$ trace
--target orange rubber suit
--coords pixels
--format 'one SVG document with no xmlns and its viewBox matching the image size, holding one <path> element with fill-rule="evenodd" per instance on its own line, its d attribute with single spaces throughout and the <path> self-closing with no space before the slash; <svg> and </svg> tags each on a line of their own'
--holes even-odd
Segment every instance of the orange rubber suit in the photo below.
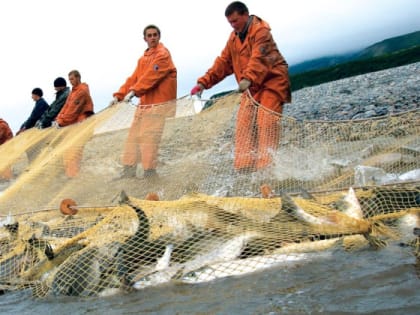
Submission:
<svg viewBox="0 0 420 315">
<path fill-rule="evenodd" d="M 134 166 L 141 162 L 144 170 L 156 169 L 159 145 L 163 131 L 165 120 L 168 117 L 174 117 L 176 108 L 176 101 L 159 105 L 159 103 L 175 100 L 177 96 L 177 72 L 168 49 L 160 42 L 155 48 L 148 48 L 138 61 L 136 69 L 133 73 L 113 96 L 122 100 L 129 90 L 134 90 L 137 97 L 139 97 L 139 103 L 134 116 L 125 145 L 122 157 L 122 165 Z"/>
<path fill-rule="evenodd" d="M 13 133 L 10 127 L 6 121 L 0 118 L 0 145 L 13 138 Z M 8 180 L 12 178 L 12 170 L 10 166 L 9 166 L 0 172 L 0 178 Z"/>
<path fill-rule="evenodd" d="M 94 107 L 92 99 L 90 95 L 89 88 L 86 83 L 81 83 L 74 87 L 73 87 L 63 107 L 55 119 L 61 128 L 62 127 L 83 121 L 94 113 L 93 107 Z M 78 147 L 73 147 L 65 152 L 64 161 L 65 170 L 68 177 L 76 177 L 80 169 L 80 163 L 82 158 L 83 146 Z"/>
<path fill-rule="evenodd" d="M 262 107 L 255 106 L 247 96 L 247 92 L 243 93 L 236 124 L 234 168 L 238 170 L 244 169 L 263 169 L 272 162 L 272 154 L 278 147 L 281 129 L 280 121 L 284 103 L 291 102 L 291 95 L 288 71 L 288 65 L 278 49 L 271 34 L 269 24 L 256 16 L 251 14 L 252 20 L 243 44 L 233 30 L 224 49 L 219 57 L 217 57 L 213 65 L 197 82 L 202 84 L 207 90 L 233 73 L 238 83 L 243 79 L 251 80 L 250 92 L 252 96 Z"/>
</svg>

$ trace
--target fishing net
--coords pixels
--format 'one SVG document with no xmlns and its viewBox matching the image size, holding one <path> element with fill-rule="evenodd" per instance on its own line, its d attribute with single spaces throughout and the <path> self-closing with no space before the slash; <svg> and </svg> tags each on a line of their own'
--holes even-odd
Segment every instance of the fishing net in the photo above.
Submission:
<svg viewBox="0 0 420 315">
<path fill-rule="evenodd" d="M 123 102 L 107 108 L 84 121 L 64 128 L 30 129 L 0 146 L 0 175 L 2 174 L 0 202 L 0 289 L 4 292 L 10 290 L 32 290 L 34 296 L 94 296 L 142 289 L 173 282 L 192 283 L 205 282 L 228 276 L 240 276 L 277 266 L 324 258 L 334 251 L 378 250 L 392 243 L 403 243 L 412 248 L 413 255 L 418 255 L 418 222 L 420 208 L 419 159 L 420 143 L 418 110 L 366 120 L 338 121 L 301 121 L 269 111 L 245 94 L 230 93 L 206 103 L 205 110 L 195 113 L 204 102 L 184 97 L 171 102 L 149 106 L 142 114 L 131 103 Z M 147 177 L 140 162 L 131 177 L 120 177 L 124 169 L 121 160 L 127 141 L 138 141 L 129 134 L 129 128 L 134 117 L 151 126 L 142 137 L 141 158 L 148 158 L 158 146 L 157 176 Z M 262 144 L 275 138 L 275 146 L 263 152 L 260 157 L 271 163 L 263 168 L 237 170 L 234 166 L 237 149 L 234 142 L 245 135 L 264 131 L 265 136 L 259 140 Z M 253 112 L 258 128 L 250 130 L 236 129 L 239 104 L 242 97 Z M 255 158 L 259 153 L 249 149 L 249 159 Z M 7 178 L 11 170 L 14 178 Z"/>
</svg>

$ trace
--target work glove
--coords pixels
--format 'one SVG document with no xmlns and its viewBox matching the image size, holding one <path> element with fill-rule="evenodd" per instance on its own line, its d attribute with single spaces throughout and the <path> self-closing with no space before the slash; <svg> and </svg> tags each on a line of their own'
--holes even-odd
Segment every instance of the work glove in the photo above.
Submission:
<svg viewBox="0 0 420 315">
<path fill-rule="evenodd" d="M 117 97 L 116 96 L 114 97 L 113 98 L 109 104 L 109 107 L 114 105 L 118 103 L 119 101 Z"/>
<path fill-rule="evenodd" d="M 238 92 L 243 92 L 247 90 L 250 87 L 251 83 L 252 82 L 247 79 L 242 79 L 239 83 L 238 88 Z"/>
<path fill-rule="evenodd" d="M 204 90 L 204 86 L 200 83 L 197 84 L 197 85 L 193 87 L 190 93 L 192 95 L 196 95 L 200 97 L 201 97 L 202 91 Z"/>
<path fill-rule="evenodd" d="M 60 127 L 57 121 L 53 121 L 51 126 L 57 129 L 61 128 Z"/>
<path fill-rule="evenodd" d="M 134 91 L 130 91 L 124 98 L 124 102 L 130 102 L 133 97 L 135 96 L 135 92 Z"/>
</svg>

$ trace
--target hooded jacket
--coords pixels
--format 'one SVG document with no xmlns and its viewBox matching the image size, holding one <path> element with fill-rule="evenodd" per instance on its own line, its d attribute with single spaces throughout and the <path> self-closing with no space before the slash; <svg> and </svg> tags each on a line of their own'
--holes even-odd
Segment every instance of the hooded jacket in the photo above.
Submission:
<svg viewBox="0 0 420 315">
<path fill-rule="evenodd" d="M 13 138 L 13 133 L 10 127 L 6 121 L 0 118 L 0 145 L 4 143 L 12 138 Z"/>
<path fill-rule="evenodd" d="M 93 102 L 91 98 L 88 85 L 85 83 L 81 83 L 75 87 L 73 87 L 63 107 L 59 113 L 56 118 L 57 123 L 62 127 L 70 125 L 82 121 L 88 117 L 94 114 L 93 106 L 94 108 Z"/>
</svg>

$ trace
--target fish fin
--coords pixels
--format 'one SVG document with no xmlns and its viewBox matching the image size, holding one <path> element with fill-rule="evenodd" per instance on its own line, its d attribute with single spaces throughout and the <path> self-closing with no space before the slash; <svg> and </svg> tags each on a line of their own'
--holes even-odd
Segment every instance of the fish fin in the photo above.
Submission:
<svg viewBox="0 0 420 315">
<path fill-rule="evenodd" d="M 282 192 L 281 195 L 281 210 L 289 214 L 296 219 L 298 219 L 296 215 L 296 212 L 298 207 L 297 206 L 291 197 L 286 193 Z"/>
<path fill-rule="evenodd" d="M 123 190 L 121 190 L 119 197 L 118 203 L 121 204 L 127 204 L 129 202 L 129 198 L 125 191 Z"/>
<path fill-rule="evenodd" d="M 161 270 L 166 268 L 169 267 L 171 257 L 173 249 L 173 244 L 170 244 L 166 245 L 164 254 L 158 259 L 157 260 L 156 266 L 155 269 L 157 270 Z"/>
</svg>

